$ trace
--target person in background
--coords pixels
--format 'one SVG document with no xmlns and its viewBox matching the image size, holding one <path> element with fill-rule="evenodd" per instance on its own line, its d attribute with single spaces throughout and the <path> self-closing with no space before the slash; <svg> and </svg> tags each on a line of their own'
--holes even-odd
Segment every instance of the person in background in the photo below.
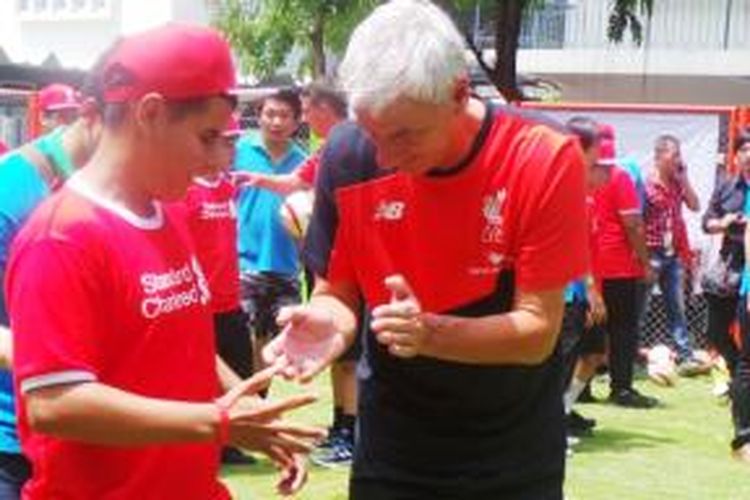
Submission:
<svg viewBox="0 0 750 500">
<path fill-rule="evenodd" d="M 184 202 L 199 261 L 204 271 L 211 294 L 211 304 L 217 353 L 230 369 L 243 380 L 253 375 L 253 357 L 248 318 L 240 304 L 239 266 L 237 251 L 237 213 L 235 201 L 238 187 L 244 182 L 229 175 L 228 170 L 234 162 L 236 140 L 242 133 L 237 117 L 233 115 L 209 164 L 210 173 L 195 178 L 185 197 Z M 227 446 L 222 449 L 222 464 L 238 465 L 254 463 L 254 459 L 237 448 Z"/>
<path fill-rule="evenodd" d="M 560 336 L 561 351 L 563 362 L 563 398 L 570 451 L 575 438 L 590 435 L 597 422 L 593 419 L 585 418 L 572 408 L 574 404 L 602 361 L 600 352 L 595 360 L 594 346 L 604 353 L 605 334 L 601 327 L 606 318 L 606 310 L 597 281 L 590 272 L 586 277 L 575 281 L 568 285 L 565 295 L 566 304 Z M 599 157 L 608 155 L 601 152 L 602 147 L 606 148 L 608 139 L 601 139 L 599 125 L 589 117 L 575 117 L 566 122 L 566 129 L 580 141 L 587 172 L 588 191 L 587 200 L 587 219 L 589 232 L 584 243 L 589 249 L 593 261 L 596 257 L 596 245 L 593 215 L 593 200 L 589 194 L 608 181 L 610 165 L 606 162 L 598 164 Z"/>
<path fill-rule="evenodd" d="M 708 304 L 708 316 L 707 333 L 709 340 L 725 360 L 731 376 L 730 391 L 734 429 L 734 438 L 731 443 L 734 457 L 750 464 L 750 323 L 748 319 L 748 299 L 750 287 L 750 279 L 747 268 L 749 234 L 747 221 L 750 216 L 750 140 L 750 126 L 738 132 L 733 145 L 737 174 L 723 178 L 716 186 L 703 217 L 703 230 L 709 234 L 723 234 L 719 256 L 734 268 L 744 269 L 739 291 L 727 290 L 725 294 L 704 293 Z M 733 339 L 731 324 L 739 315 L 741 339 Z"/>
<path fill-rule="evenodd" d="M 354 427 L 357 413 L 356 382 L 355 366 L 361 350 L 359 341 L 355 341 L 349 349 L 331 366 L 331 381 L 333 396 L 333 421 L 326 440 L 320 447 L 323 453 L 313 454 L 313 460 L 322 465 L 338 465 L 350 463 L 354 445 Z M 302 121 L 307 123 L 315 136 L 325 141 L 332 129 L 347 118 L 347 102 L 343 93 L 336 88 L 332 82 L 320 81 L 311 84 L 303 89 L 301 94 L 302 112 Z M 321 149 L 315 152 L 300 166 L 291 173 L 278 175 L 258 174 L 251 174 L 250 181 L 252 185 L 285 195 L 297 190 L 310 189 L 314 186 L 320 161 Z"/>
<path fill-rule="evenodd" d="M 685 263 L 690 264 L 690 251 L 685 223 L 682 213 L 683 204 L 696 213 L 700 208 L 698 197 L 689 180 L 686 166 L 681 156 L 679 139 L 671 135 L 665 134 L 657 137 L 654 148 L 654 169 L 646 183 L 647 200 L 644 217 L 646 232 L 646 243 L 657 283 L 664 301 L 669 331 L 677 349 L 677 369 L 679 374 L 686 376 L 697 374 L 703 369 L 703 364 L 695 359 L 687 323 L 684 292 L 685 287 L 684 270 Z"/>
<path fill-rule="evenodd" d="M 283 225 L 278 213 L 284 197 L 272 191 L 251 186 L 240 191 L 237 198 L 238 222 L 238 248 L 241 286 L 241 297 L 243 308 L 250 318 L 254 345 L 254 370 L 260 370 L 263 364 L 259 354 L 265 344 L 280 331 L 275 319 L 280 307 L 300 302 L 299 274 L 300 270 L 298 246 L 296 242 Z M 292 137 L 298 127 L 301 113 L 301 104 L 297 92 L 291 89 L 281 89 L 264 98 L 259 107 L 260 134 L 256 136 L 244 135 L 238 140 L 234 168 L 242 177 L 262 175 L 271 176 L 290 174 L 305 160 L 306 154 L 293 142 Z"/>
<path fill-rule="evenodd" d="M 611 163 L 609 180 L 594 193 L 597 250 L 594 262 L 594 274 L 601 279 L 603 296 L 607 313 L 606 329 L 609 341 L 610 401 L 621 406 L 635 408 L 652 408 L 658 404 L 658 400 L 642 394 L 633 387 L 633 372 L 639 339 L 639 286 L 642 281 L 653 282 L 654 277 L 644 237 L 642 212 L 634 183 L 628 174 L 617 166 L 614 141 L 607 138 L 606 129 L 601 141 L 609 141 L 607 156 L 601 155 L 598 164 Z"/>
<path fill-rule="evenodd" d="M 32 212 L 55 191 L 59 189 L 71 174 L 86 163 L 92 154 L 101 131 L 101 120 L 98 107 L 92 98 L 87 97 L 80 105 L 74 108 L 77 115 L 72 123 L 64 128 L 55 129 L 34 141 L 9 152 L 0 159 L 0 494 L 0 498 L 10 500 L 19 498 L 21 489 L 31 473 L 29 461 L 23 456 L 18 437 L 14 390 L 11 371 L 12 359 L 12 335 L 3 278 L 7 270 L 11 245 Z M 88 79 L 84 87 L 84 95 L 92 97 L 95 93 L 93 80 Z"/>
<path fill-rule="evenodd" d="M 54 83 L 44 87 L 39 91 L 38 98 L 39 107 L 41 114 L 41 121 L 43 133 L 48 133 L 54 130 L 72 123 L 76 120 L 81 102 L 79 93 L 72 87 L 66 84 L 58 83 Z"/>
</svg>

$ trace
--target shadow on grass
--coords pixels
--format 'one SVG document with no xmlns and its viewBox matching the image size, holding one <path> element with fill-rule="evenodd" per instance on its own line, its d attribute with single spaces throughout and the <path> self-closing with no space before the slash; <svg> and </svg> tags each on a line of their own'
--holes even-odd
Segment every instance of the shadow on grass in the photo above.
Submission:
<svg viewBox="0 0 750 500">
<path fill-rule="evenodd" d="M 674 443 L 676 441 L 670 438 L 636 431 L 617 429 L 597 429 L 592 437 L 584 438 L 574 449 L 576 453 L 615 452 L 625 452 L 636 449 L 651 448 L 657 447 L 661 445 Z"/>
</svg>

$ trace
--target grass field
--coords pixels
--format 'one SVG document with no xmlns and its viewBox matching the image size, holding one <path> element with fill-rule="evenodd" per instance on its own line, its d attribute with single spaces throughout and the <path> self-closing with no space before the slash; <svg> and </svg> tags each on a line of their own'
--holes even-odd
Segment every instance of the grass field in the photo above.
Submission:
<svg viewBox="0 0 750 500">
<path fill-rule="evenodd" d="M 730 458 L 728 445 L 731 435 L 729 409 L 710 394 L 711 382 L 708 377 L 680 380 L 676 388 L 661 389 L 645 381 L 639 385 L 644 391 L 662 399 L 663 406 L 654 410 L 625 410 L 605 404 L 579 405 L 578 410 L 587 416 L 596 418 L 599 424 L 594 436 L 583 441 L 567 464 L 566 500 L 684 500 L 750 500 L 750 466 L 737 463 Z M 264 459 L 257 466 L 225 469 L 223 475 L 238 500 L 262 500 L 276 498 L 274 487 L 276 472 Z M 297 498 L 316 500 L 345 499 L 348 471 L 344 469 L 332 470 L 313 467 L 308 485 Z M 325 426 L 330 418 L 330 397 L 327 377 L 322 377 L 311 387 L 321 398 L 319 402 L 295 415 L 298 420 Z M 300 389 L 279 382 L 273 389 L 277 394 L 288 393 Z M 595 393 L 602 397 L 607 393 L 603 382 L 596 382 Z"/>
</svg>

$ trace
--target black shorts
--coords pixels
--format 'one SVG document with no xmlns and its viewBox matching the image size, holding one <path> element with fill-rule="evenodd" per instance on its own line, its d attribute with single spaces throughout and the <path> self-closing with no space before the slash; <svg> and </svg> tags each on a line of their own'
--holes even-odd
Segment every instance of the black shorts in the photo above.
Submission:
<svg viewBox="0 0 750 500">
<path fill-rule="evenodd" d="M 250 335 L 248 317 L 242 309 L 214 314 L 214 327 L 217 353 L 225 363 L 243 379 L 250 377 L 253 372 L 252 344 L 250 340 Z"/>
<path fill-rule="evenodd" d="M 279 310 L 283 307 L 300 303 L 299 281 L 297 276 L 282 275 L 277 273 L 260 273 L 256 274 L 242 274 L 241 279 L 241 286 L 242 306 L 249 317 L 253 334 L 258 338 L 266 340 L 273 338 L 279 333 L 279 327 L 276 320 Z"/>
</svg>

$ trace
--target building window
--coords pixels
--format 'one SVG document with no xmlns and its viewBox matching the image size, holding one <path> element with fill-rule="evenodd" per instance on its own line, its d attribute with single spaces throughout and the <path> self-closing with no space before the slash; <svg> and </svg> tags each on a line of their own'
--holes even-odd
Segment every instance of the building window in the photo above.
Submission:
<svg viewBox="0 0 750 500">
<path fill-rule="evenodd" d="M 64 21 L 74 19 L 99 19 L 111 17 L 111 0 L 18 0 L 18 10 L 22 20 L 41 21 Z"/>
</svg>

